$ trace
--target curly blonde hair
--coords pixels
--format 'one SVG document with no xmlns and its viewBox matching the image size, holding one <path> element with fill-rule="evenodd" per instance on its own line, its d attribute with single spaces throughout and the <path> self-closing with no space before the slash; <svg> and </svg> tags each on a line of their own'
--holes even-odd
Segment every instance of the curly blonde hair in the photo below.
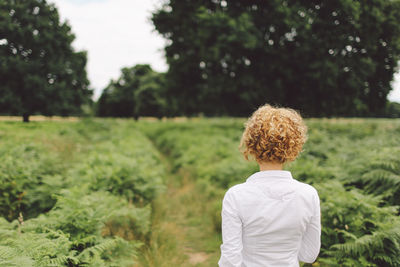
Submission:
<svg viewBox="0 0 400 267">
<path fill-rule="evenodd" d="M 240 147 L 244 157 L 248 160 L 250 156 L 255 158 L 256 162 L 268 162 L 283 163 L 295 160 L 298 155 L 301 151 L 304 144 L 307 138 L 307 128 L 302 118 L 299 113 L 292 109 L 286 108 L 277 108 L 266 104 L 255 111 L 245 124 L 245 129 L 241 138 Z"/>
</svg>

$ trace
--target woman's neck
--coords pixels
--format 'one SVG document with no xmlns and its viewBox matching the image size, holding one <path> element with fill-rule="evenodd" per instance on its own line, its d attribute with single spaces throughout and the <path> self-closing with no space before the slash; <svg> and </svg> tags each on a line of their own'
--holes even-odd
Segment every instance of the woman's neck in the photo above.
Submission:
<svg viewBox="0 0 400 267">
<path fill-rule="evenodd" d="M 283 165 L 282 163 L 272 162 L 258 162 L 259 168 L 260 166 L 260 171 L 277 170 L 281 170 L 283 169 Z"/>
</svg>

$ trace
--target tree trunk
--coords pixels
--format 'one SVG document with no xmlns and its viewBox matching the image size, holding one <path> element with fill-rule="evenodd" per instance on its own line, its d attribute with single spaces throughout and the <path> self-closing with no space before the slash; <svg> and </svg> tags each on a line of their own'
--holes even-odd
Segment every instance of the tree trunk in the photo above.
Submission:
<svg viewBox="0 0 400 267">
<path fill-rule="evenodd" d="M 29 122 L 29 114 L 25 113 L 23 115 L 23 122 Z"/>
</svg>

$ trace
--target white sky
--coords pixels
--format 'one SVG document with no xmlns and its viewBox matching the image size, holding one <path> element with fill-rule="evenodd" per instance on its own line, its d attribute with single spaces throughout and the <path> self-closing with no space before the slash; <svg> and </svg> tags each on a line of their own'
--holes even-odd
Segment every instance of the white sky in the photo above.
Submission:
<svg viewBox="0 0 400 267">
<path fill-rule="evenodd" d="M 77 36 L 73 46 L 78 50 L 84 50 L 88 51 L 88 62 L 87 69 L 91 87 L 95 89 L 94 99 L 97 99 L 110 80 L 118 78 L 122 67 L 129 67 L 138 64 L 148 63 L 157 71 L 167 71 L 167 66 L 164 58 L 163 49 L 165 42 L 155 31 L 150 19 L 151 13 L 164 0 L 49 0 L 49 2 L 55 3 L 63 20 L 67 19 L 72 27 L 72 32 Z M 388 100 L 400 102 L 400 73 L 396 73 L 393 85 L 394 88 L 388 96 Z"/>
<path fill-rule="evenodd" d="M 160 35 L 156 33 L 150 20 L 151 12 L 161 3 L 160 0 L 48 0 L 52 3 L 55 3 L 61 16 L 62 20 L 67 19 L 72 28 L 72 32 L 77 36 L 73 44 L 77 50 L 84 50 L 88 51 L 88 61 L 87 70 L 89 79 L 91 83 L 91 87 L 95 89 L 94 98 L 97 99 L 110 80 L 118 78 L 122 67 L 129 67 L 139 64 L 149 64 L 157 71 L 167 71 L 167 66 L 164 58 L 163 49 L 165 42 Z"/>
<path fill-rule="evenodd" d="M 388 96 L 389 101 L 398 102 L 400 103 L 400 72 L 397 72 L 395 75 L 394 80 L 392 83 L 393 90 L 392 90 Z"/>
</svg>

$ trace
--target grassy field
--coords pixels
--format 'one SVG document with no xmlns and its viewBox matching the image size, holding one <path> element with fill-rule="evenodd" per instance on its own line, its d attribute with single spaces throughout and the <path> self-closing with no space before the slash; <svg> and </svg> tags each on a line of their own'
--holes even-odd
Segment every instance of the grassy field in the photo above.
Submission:
<svg viewBox="0 0 400 267">
<path fill-rule="evenodd" d="M 185 119 L 170 121 L 139 121 L 112 119 L 33 121 L 28 124 L 14 121 L 0 121 L 0 266 L 216 266 L 219 257 L 221 200 L 227 188 L 243 181 L 258 168 L 255 164 L 244 160 L 237 151 L 244 119 L 221 118 L 217 119 Z M 366 119 L 308 119 L 309 138 L 300 157 L 286 167 L 296 179 L 309 183 L 316 187 L 321 199 L 323 232 L 321 252 L 315 266 L 400 266 L 400 223 L 398 206 L 400 202 L 400 120 Z"/>
</svg>

